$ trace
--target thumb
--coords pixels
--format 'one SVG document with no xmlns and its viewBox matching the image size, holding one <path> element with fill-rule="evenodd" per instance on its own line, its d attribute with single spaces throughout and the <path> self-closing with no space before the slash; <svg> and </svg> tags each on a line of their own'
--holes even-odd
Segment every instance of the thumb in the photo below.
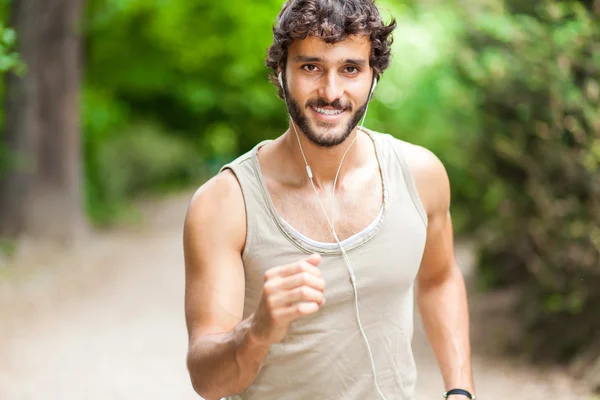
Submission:
<svg viewBox="0 0 600 400">
<path fill-rule="evenodd" d="M 317 253 L 313 254 L 304 260 L 307 262 L 316 267 L 317 266 L 319 265 L 321 261 L 321 257 L 320 254 L 315 254 Z"/>
</svg>

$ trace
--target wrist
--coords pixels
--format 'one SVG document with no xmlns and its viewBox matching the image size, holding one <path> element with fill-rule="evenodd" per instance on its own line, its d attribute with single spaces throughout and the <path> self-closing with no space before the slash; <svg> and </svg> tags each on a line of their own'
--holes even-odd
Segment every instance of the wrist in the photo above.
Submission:
<svg viewBox="0 0 600 400">
<path fill-rule="evenodd" d="M 266 335 L 261 332 L 261 329 L 258 328 L 255 322 L 255 314 L 253 314 L 247 319 L 247 323 L 245 327 L 245 336 L 247 341 L 250 346 L 255 347 L 264 347 L 269 348 L 272 344 L 265 339 Z"/>
</svg>

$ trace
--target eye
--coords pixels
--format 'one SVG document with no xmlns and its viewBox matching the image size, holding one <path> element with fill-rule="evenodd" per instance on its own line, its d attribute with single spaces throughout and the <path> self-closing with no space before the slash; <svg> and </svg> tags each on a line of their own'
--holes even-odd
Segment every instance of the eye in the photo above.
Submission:
<svg viewBox="0 0 600 400">
<path fill-rule="evenodd" d="M 309 72 L 314 72 L 318 70 L 318 67 L 312 64 L 307 64 L 302 66 L 303 69 Z"/>
<path fill-rule="evenodd" d="M 358 74 L 360 71 L 360 69 L 354 66 L 349 66 L 344 68 L 345 73 L 347 73 L 353 75 Z"/>
</svg>

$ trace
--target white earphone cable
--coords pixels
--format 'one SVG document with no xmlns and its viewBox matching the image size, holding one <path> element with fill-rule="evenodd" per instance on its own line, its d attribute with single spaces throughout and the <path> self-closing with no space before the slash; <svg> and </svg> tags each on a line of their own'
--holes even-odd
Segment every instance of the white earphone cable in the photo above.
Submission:
<svg viewBox="0 0 600 400">
<path fill-rule="evenodd" d="M 313 175 L 303 150 L 298 132 L 293 120 L 290 115 L 290 120 L 297 138 L 299 146 L 305 165 L 308 177 L 319 204 L 332 231 L 333 236 L 339 247 L 350 276 L 350 281 L 353 287 L 355 302 L 355 310 L 359 328 L 367 348 L 369 356 L 376 389 L 382 400 L 388 400 L 379 387 L 374 359 L 368 339 L 361 323 L 358 300 L 358 294 L 356 284 L 356 279 L 348 256 L 336 233 L 334 222 L 335 214 L 335 191 L 340 171 L 344 160 L 347 154 L 358 138 L 358 129 L 353 140 L 344 153 L 342 157 L 334 180 L 332 192 L 332 201 L 331 220 L 321 200 L 313 180 Z M 374 90 L 372 89 L 369 95 L 365 112 L 360 127 L 362 130 L 368 109 L 368 103 Z M 280 82 L 283 88 L 283 83 L 280 78 Z M 283 89 L 284 97 L 285 97 L 285 89 Z"/>
</svg>

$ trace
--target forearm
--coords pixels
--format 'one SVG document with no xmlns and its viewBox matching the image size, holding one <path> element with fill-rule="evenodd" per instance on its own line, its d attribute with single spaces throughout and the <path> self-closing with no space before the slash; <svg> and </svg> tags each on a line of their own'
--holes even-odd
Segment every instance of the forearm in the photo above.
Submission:
<svg viewBox="0 0 600 400">
<path fill-rule="evenodd" d="M 188 355 L 188 367 L 193 387 L 198 394 L 207 400 L 218 400 L 222 398 L 243 392 L 256 378 L 269 349 L 268 345 L 259 344 L 255 342 L 250 334 L 251 317 L 238 324 L 232 331 L 227 333 L 208 335 L 196 340 L 190 347 Z"/>
<path fill-rule="evenodd" d="M 461 388 L 474 394 L 474 388 L 472 375 L 468 309 L 466 291 L 463 276 L 458 266 L 454 266 L 445 278 L 435 282 L 424 283 L 419 285 L 417 301 L 425 330 L 434 352 L 441 371 L 446 389 Z"/>
</svg>

